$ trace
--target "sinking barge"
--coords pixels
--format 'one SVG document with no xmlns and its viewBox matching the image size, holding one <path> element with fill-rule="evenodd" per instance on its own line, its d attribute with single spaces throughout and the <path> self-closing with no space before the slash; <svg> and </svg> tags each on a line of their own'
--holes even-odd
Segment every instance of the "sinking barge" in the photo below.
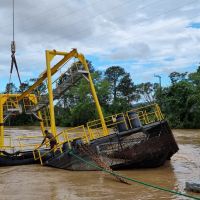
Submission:
<svg viewBox="0 0 200 200">
<path fill-rule="evenodd" d="M 22 93 L 18 94 L 0 94 L 0 166 L 40 163 L 43 165 L 72 170 L 95 170 L 97 169 L 81 161 L 90 161 L 95 162 L 98 166 L 98 162 L 104 162 L 108 166 L 114 169 L 158 167 L 164 164 L 166 160 L 170 159 L 172 155 L 178 151 L 178 147 L 172 133 L 157 104 L 148 105 L 146 104 L 140 107 L 136 107 L 125 113 L 118 113 L 104 118 L 87 63 L 83 55 L 78 53 L 75 48 L 70 52 L 61 52 L 54 50 L 50 51 L 46 50 L 46 56 L 47 68 L 36 81 L 35 83 Z M 99 119 L 89 122 L 85 125 L 80 126 L 64 130 L 57 134 L 54 113 L 54 104 L 61 98 L 63 94 L 77 83 L 81 78 L 85 78 L 90 87 L 92 96 L 98 112 Z M 33 147 L 32 152 L 26 149 L 27 145 L 20 145 L 20 153 L 11 155 L 7 154 L 5 150 L 9 148 L 13 149 L 13 145 L 5 146 L 4 139 L 4 125 L 9 116 L 21 114 L 22 113 L 33 116 L 39 121 L 42 134 L 46 128 L 52 133 L 57 141 L 57 145 L 51 150 L 48 140 L 42 146 L 38 144 Z M 76 58 L 80 61 L 72 64 L 65 72 L 58 76 L 52 81 L 53 76 L 72 58 Z M 62 58 L 53 66 L 51 66 L 52 60 L 58 55 Z M 70 153 L 71 151 L 82 159 L 78 159 Z M 33 140 L 32 135 L 29 139 Z"/>
<path fill-rule="evenodd" d="M 93 157 L 91 156 L 89 152 L 93 152 L 94 156 L 97 155 L 113 169 L 122 169 L 143 168 L 147 168 L 158 167 L 164 164 L 166 160 L 168 160 L 178 151 L 178 147 L 171 131 L 166 121 L 161 121 L 144 126 L 128 130 L 123 130 L 94 140 L 89 144 L 86 145 L 86 150 L 82 148 L 83 143 L 81 139 L 77 139 L 70 143 L 70 148 L 68 142 L 64 142 L 61 146 L 62 150 L 59 148 L 54 152 L 47 150 L 40 150 L 40 159 L 35 159 L 32 151 L 19 152 L 14 154 L 9 154 L 4 152 L 0 157 L 0 166 L 7 166 L 18 165 L 33 164 L 40 163 L 41 158 L 43 166 L 44 165 L 55 167 L 63 169 L 74 170 L 96 170 L 96 168 L 90 166 L 77 159 L 70 154 L 68 150 L 71 150 L 79 156 L 87 161 L 94 161 Z"/>
<path fill-rule="evenodd" d="M 116 122 L 116 127 L 113 132 L 107 136 L 98 137 L 86 143 L 83 137 L 76 137 L 76 128 L 73 132 L 73 138 L 61 142 L 54 150 L 50 150 L 47 148 L 41 148 L 31 151 L 17 152 L 13 154 L 9 154 L 3 151 L 0 157 L 0 166 L 2 166 L 32 164 L 40 163 L 43 165 L 70 170 L 97 170 L 96 168 L 81 161 L 69 153 L 71 150 L 81 158 L 88 162 L 93 162 L 95 161 L 94 157 L 98 157 L 109 166 L 113 169 L 149 168 L 158 167 L 164 164 L 166 160 L 168 160 L 179 150 L 172 132 L 166 120 L 158 121 L 144 125 L 142 125 L 138 118 L 130 119 L 132 126 L 127 126 L 128 120 L 125 121 L 120 115 Z M 55 137 L 66 136 L 67 132 L 65 131 Z M 85 127 L 79 127 L 79 136 L 80 134 L 80 129 Z"/>
<path fill-rule="evenodd" d="M 178 151 L 178 147 L 176 143 L 172 133 L 166 121 L 161 121 L 153 124 L 142 127 L 114 133 L 108 136 L 97 139 L 93 141 L 89 144 L 83 148 L 82 143 L 80 139 L 75 140 L 71 145 L 74 153 L 86 161 L 93 162 L 96 160 L 92 156 L 98 156 L 113 169 L 122 169 L 143 168 L 147 168 L 158 167 L 164 164 L 166 160 L 168 160 Z M 74 170 L 97 170 L 96 168 L 83 162 L 75 157 L 69 153 L 69 147 L 67 143 L 64 143 L 62 147 L 62 153 L 58 150 L 54 155 L 50 153 L 43 157 L 43 164 L 45 165 L 63 169 Z"/>
</svg>

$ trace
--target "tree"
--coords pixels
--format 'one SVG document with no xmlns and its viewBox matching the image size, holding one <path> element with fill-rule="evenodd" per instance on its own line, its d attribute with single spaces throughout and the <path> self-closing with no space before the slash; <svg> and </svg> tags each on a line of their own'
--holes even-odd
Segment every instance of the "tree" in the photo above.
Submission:
<svg viewBox="0 0 200 200">
<path fill-rule="evenodd" d="M 190 81 L 195 85 L 199 87 L 200 87 L 200 66 L 198 66 L 197 71 L 193 73 L 190 73 L 188 76 L 189 81 Z"/>
<path fill-rule="evenodd" d="M 188 128 L 188 123 L 187 121 L 188 115 L 191 109 L 191 105 L 188 101 L 191 96 L 194 92 L 194 90 L 193 85 L 186 80 L 185 80 L 183 81 L 182 81 L 175 83 L 167 88 L 164 89 L 163 92 L 166 92 L 161 95 L 163 96 L 162 103 L 162 109 L 170 123 L 173 127 L 182 128 L 180 127 L 185 127 L 186 123 Z"/>
<path fill-rule="evenodd" d="M 187 72 L 183 73 L 176 72 L 172 72 L 171 74 L 170 72 L 169 78 L 171 79 L 171 83 L 174 84 L 178 82 L 186 79 Z"/>
<path fill-rule="evenodd" d="M 149 103 L 153 102 L 154 100 L 155 102 L 154 93 L 154 92 L 156 84 L 151 83 L 149 82 L 145 82 L 147 83 L 142 83 L 137 85 L 137 93 L 140 97 L 141 100 L 143 97 L 144 101 L 145 101 Z"/>
<path fill-rule="evenodd" d="M 3 93 L 11 93 L 9 94 L 17 93 L 18 90 L 14 83 L 10 82 L 12 83 L 8 83 L 6 86 L 5 92 Z"/>
<path fill-rule="evenodd" d="M 111 66 L 113 67 L 109 67 L 105 72 L 105 78 L 110 82 L 112 94 L 113 94 L 113 101 L 116 101 L 117 97 L 117 93 L 119 86 L 119 84 L 122 78 L 126 75 L 125 71 L 122 67 L 118 66 Z"/>
<path fill-rule="evenodd" d="M 110 66 L 105 72 L 105 80 L 107 80 L 108 81 L 110 85 L 109 90 L 109 104 L 107 107 L 107 113 L 113 113 L 125 111 L 129 109 L 131 109 L 133 100 L 138 101 L 140 96 L 138 94 L 136 90 L 137 89 L 132 80 L 129 73 L 125 72 L 125 71 L 122 67 L 118 66 Z"/>
<path fill-rule="evenodd" d="M 95 86 L 98 97 L 100 104 L 103 108 L 106 112 L 107 111 L 112 99 L 111 93 L 110 90 L 110 84 L 108 80 L 103 78 L 104 77 L 99 77 L 99 75 L 100 74 L 96 75 L 98 74 L 92 76 L 98 76 L 98 78 L 93 78 L 95 84 Z"/>
<path fill-rule="evenodd" d="M 134 84 L 131 78 L 129 73 L 126 73 L 120 81 L 120 82 L 117 88 L 120 93 L 121 98 L 124 98 L 130 105 L 134 99 L 135 100 L 138 101 L 139 100 L 139 96 L 136 92 L 136 86 L 134 86 Z"/>
</svg>

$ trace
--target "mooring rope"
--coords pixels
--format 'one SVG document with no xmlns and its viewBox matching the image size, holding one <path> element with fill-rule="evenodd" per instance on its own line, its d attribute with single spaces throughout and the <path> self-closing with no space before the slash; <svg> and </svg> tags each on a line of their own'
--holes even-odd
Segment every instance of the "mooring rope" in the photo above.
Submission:
<svg viewBox="0 0 200 200">
<path fill-rule="evenodd" d="M 175 194 L 181 196 L 187 197 L 191 199 L 200 200 L 200 197 L 196 197 L 191 195 L 189 195 L 173 190 L 172 190 L 162 187 L 141 181 L 131 178 L 124 176 L 121 175 L 111 171 L 109 171 L 103 168 L 98 166 L 95 164 L 84 159 L 77 155 L 72 151 L 72 150 L 68 152 L 69 154 L 73 156 L 77 159 L 91 166 L 96 168 L 97 169 L 112 175 L 120 177 L 128 181 L 134 182 L 145 186 L 153 188 L 159 190 Z"/>
</svg>

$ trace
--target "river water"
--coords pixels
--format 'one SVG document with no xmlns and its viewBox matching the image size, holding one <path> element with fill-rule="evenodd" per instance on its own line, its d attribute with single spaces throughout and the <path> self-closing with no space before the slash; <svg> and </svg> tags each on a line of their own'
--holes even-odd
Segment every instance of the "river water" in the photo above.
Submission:
<svg viewBox="0 0 200 200">
<path fill-rule="evenodd" d="M 113 199 L 118 200 L 167 200 L 179 200 L 188 199 L 188 198 L 153 189 L 134 183 L 128 185 L 118 182 L 112 177 L 102 172 L 95 171 L 85 172 L 69 171 L 37 165 L 30 165 L 26 166 L 0 167 L 0 200 L 109 200 Z M 118 172 L 121 174 L 135 179 L 164 187 L 169 189 L 176 190 L 184 193 L 185 181 L 196 181 L 200 182 L 200 130 L 188 130 L 181 129 L 177 130 L 173 130 L 173 132 L 180 148 L 179 152 L 174 155 L 171 160 L 161 167 L 153 169 L 124 170 Z M 39 132 L 37 128 L 19 128 L 6 129 L 5 134 L 8 135 L 12 132 L 13 136 L 22 135 L 33 135 Z M 200 197 L 200 194 L 190 193 L 186 193 L 191 195 Z"/>
</svg>

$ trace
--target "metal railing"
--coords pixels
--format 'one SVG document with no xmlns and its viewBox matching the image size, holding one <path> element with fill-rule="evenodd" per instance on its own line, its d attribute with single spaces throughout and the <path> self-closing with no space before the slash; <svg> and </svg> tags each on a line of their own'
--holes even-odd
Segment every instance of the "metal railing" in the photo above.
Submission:
<svg viewBox="0 0 200 200">
<path fill-rule="evenodd" d="M 18 151 L 33 150 L 39 146 L 40 145 L 43 138 L 42 134 L 37 136 L 21 136 L 17 137 L 14 139 L 10 136 L 4 136 L 5 140 L 5 145 L 0 147 L 0 150 L 11 150 L 13 153 L 16 149 Z"/>
<path fill-rule="evenodd" d="M 108 133 L 111 134 L 113 133 L 113 129 L 116 129 L 120 124 L 124 124 L 124 125 L 128 131 L 129 128 L 133 129 L 133 120 L 139 120 L 136 122 L 142 126 L 146 125 L 163 120 L 164 118 L 163 114 L 161 112 L 160 107 L 156 104 L 152 104 L 150 105 L 149 105 L 133 109 L 125 113 L 120 113 L 106 117 L 105 118 L 105 122 L 108 129 Z M 87 123 L 87 127 L 89 134 L 90 140 L 92 140 L 104 136 L 102 127 L 100 119 L 96 119 L 98 120 L 91 121 Z"/>
<path fill-rule="evenodd" d="M 63 144 L 66 143 L 70 149 L 71 147 L 71 143 L 76 140 L 80 140 L 84 143 L 88 143 L 93 140 L 99 138 L 104 137 L 102 125 L 100 119 L 96 119 L 98 120 L 91 121 L 87 123 L 87 128 L 84 127 L 84 125 L 75 127 L 73 128 L 65 129 L 55 136 L 57 143 L 53 149 L 49 149 L 51 140 L 46 141 L 44 144 L 40 145 L 38 139 L 44 136 L 21 136 L 17 138 L 18 140 L 20 149 L 22 150 L 28 147 L 34 149 L 33 153 L 35 161 L 39 159 L 41 164 L 43 164 L 43 160 L 44 156 L 50 153 L 50 152 L 59 150 L 62 154 L 63 150 Z M 108 129 L 108 133 L 110 134 L 114 133 L 116 128 L 122 125 L 128 130 L 134 128 L 133 125 L 134 125 L 133 120 L 137 120 L 137 122 L 141 123 L 141 126 L 147 125 L 164 119 L 159 107 L 157 104 L 153 104 L 133 109 L 124 113 L 120 113 L 105 117 L 105 122 Z M 23 142 L 31 139 L 32 140 L 37 140 L 37 143 L 29 143 L 27 144 Z M 13 148 L 13 143 L 10 142 L 8 148 Z"/>
<path fill-rule="evenodd" d="M 44 136 L 40 135 L 35 135 L 37 136 L 21 136 L 17 137 L 17 140 L 19 145 L 17 145 L 21 151 L 29 149 L 29 150 L 33 150 L 38 147 L 41 143 L 42 139 L 43 141 Z"/>
<path fill-rule="evenodd" d="M 19 109 L 19 102 L 18 104 L 17 96 L 11 96 L 13 97 L 8 97 L 8 98 L 4 104 L 3 107 L 4 110 L 6 111 L 10 109 Z"/>
<path fill-rule="evenodd" d="M 33 95 L 29 95 L 25 97 L 22 99 L 24 111 L 26 112 L 30 110 L 31 108 L 35 106 L 36 96 L 32 94 Z"/>
<path fill-rule="evenodd" d="M 54 152 L 58 150 L 62 153 L 63 153 L 63 145 L 64 143 L 68 144 L 68 147 L 71 148 L 71 142 L 78 139 L 82 140 L 83 143 L 89 143 L 89 140 L 87 132 L 84 126 L 82 125 L 83 126 L 79 126 L 72 128 L 64 130 L 58 134 L 53 138 L 51 140 L 47 141 L 42 145 L 34 149 L 33 153 L 35 161 L 36 160 L 40 160 L 41 165 L 43 165 L 43 157 L 52 152 Z M 54 139 L 54 138 L 56 139 L 58 143 L 54 146 L 54 148 L 48 150 L 43 153 L 41 152 L 45 149 L 41 147 L 49 148 L 50 144 L 49 146 L 50 141 Z"/>
<path fill-rule="evenodd" d="M 165 118 L 164 117 L 161 111 L 159 106 L 156 104 L 153 104 L 145 106 L 139 108 L 133 109 L 127 112 L 126 111 L 126 116 L 128 120 L 131 127 L 131 128 L 135 128 L 132 126 L 131 120 L 138 119 L 140 121 L 141 125 L 145 125 L 160 121 L 161 121 Z M 131 115 L 133 112 L 134 114 L 131 117 Z M 132 117 L 133 116 L 135 117 Z"/>
<path fill-rule="evenodd" d="M 125 115 L 124 113 L 118 113 L 104 118 L 106 125 L 108 129 L 108 133 L 111 134 L 113 133 L 113 127 L 114 129 L 117 125 L 124 124 L 127 128 L 128 130 L 128 126 Z M 90 140 L 91 140 L 102 137 L 104 136 L 102 126 L 100 119 L 92 121 L 91 121 L 87 123 L 87 127 L 89 134 Z"/>
<path fill-rule="evenodd" d="M 13 154 L 15 147 L 13 144 L 13 140 L 11 136 L 4 136 L 5 142 L 4 146 L 1 146 L 0 149 L 2 151 L 4 151 L 7 150 L 5 151 L 10 150 Z"/>
</svg>

